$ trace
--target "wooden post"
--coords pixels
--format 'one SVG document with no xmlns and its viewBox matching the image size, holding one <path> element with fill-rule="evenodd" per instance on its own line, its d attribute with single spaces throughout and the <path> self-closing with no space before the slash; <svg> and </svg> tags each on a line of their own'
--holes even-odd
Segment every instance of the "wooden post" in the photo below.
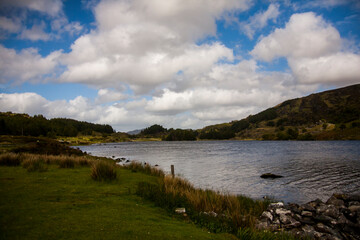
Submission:
<svg viewBox="0 0 360 240">
<path fill-rule="evenodd" d="M 173 179 L 175 175 L 174 166 L 174 165 L 171 165 L 171 172 Z"/>
</svg>

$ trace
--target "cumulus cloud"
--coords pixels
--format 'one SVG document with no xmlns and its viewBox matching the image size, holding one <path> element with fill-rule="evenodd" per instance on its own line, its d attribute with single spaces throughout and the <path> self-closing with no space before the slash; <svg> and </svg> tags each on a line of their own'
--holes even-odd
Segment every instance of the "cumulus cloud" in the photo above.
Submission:
<svg viewBox="0 0 360 240">
<path fill-rule="evenodd" d="M 21 27 L 21 25 L 19 21 L 13 20 L 13 19 L 1 16 L 0 19 L 0 29 L 4 30 L 10 33 L 15 33 L 19 31 Z"/>
<path fill-rule="evenodd" d="M 53 52 L 47 56 L 43 57 L 39 54 L 37 50 L 33 48 L 24 49 L 18 53 L 12 49 L 8 49 L 0 45 L 0 83 L 7 83 L 11 82 L 17 84 L 23 83 L 24 81 L 40 82 L 48 77 L 50 77 L 56 73 L 56 68 L 58 65 L 58 60 L 61 54 L 61 51 L 57 51 Z"/>
<path fill-rule="evenodd" d="M 55 16 L 61 12 L 62 10 L 63 5 L 61 0 L 2 0 L 0 3 L 0 7 L 5 8 L 13 7 L 30 9 L 30 10 L 34 11 L 38 11 L 47 14 L 51 16 Z"/>
<path fill-rule="evenodd" d="M 126 98 L 126 94 L 125 96 L 123 93 L 111 90 L 112 89 L 101 89 L 98 91 L 98 95 L 95 99 L 95 102 L 100 104 L 105 103 L 113 102 L 121 100 Z"/>
<path fill-rule="evenodd" d="M 0 30 L 18 34 L 17 38 L 24 39 L 28 39 L 32 41 L 47 41 L 51 39 L 60 38 L 65 33 L 72 35 L 79 34 L 83 31 L 83 26 L 78 22 L 69 22 L 63 10 L 63 2 L 60 0 L 3 0 L 0 4 L 3 16 L 0 19 Z M 41 16 L 47 16 L 45 17 L 51 21 L 45 23 L 43 20 L 39 23 Z M 34 22 L 35 22 L 30 29 L 28 24 Z M 4 38 L 9 37 L 5 34 L 2 34 Z M 51 29 L 51 32 L 47 32 L 47 30 Z"/>
<path fill-rule="evenodd" d="M 279 4 L 273 3 L 271 3 L 266 11 L 261 12 L 257 13 L 253 16 L 245 23 L 240 23 L 241 28 L 245 31 L 246 35 L 251 39 L 252 39 L 255 32 L 265 27 L 268 23 L 271 20 L 275 22 L 277 18 L 280 13 L 279 8 Z"/>
<path fill-rule="evenodd" d="M 280 57 L 286 57 L 289 65 L 295 77 L 300 83 L 313 84 L 335 84 L 339 85 L 348 84 L 359 82 L 360 78 L 359 71 L 359 61 L 360 55 L 351 52 L 343 47 L 343 42 L 338 31 L 330 24 L 325 21 L 321 16 L 317 16 L 311 12 L 306 13 L 292 15 L 289 21 L 283 29 L 277 29 L 268 36 L 261 39 L 250 53 L 256 58 L 268 62 Z"/>
<path fill-rule="evenodd" d="M 196 41 L 207 36 L 216 34 L 216 19 L 220 18 L 225 11 L 245 10 L 248 6 L 248 1 L 214 1 L 210 4 L 206 1 L 180 1 L 176 0 L 162 1 L 147 1 L 143 0 L 125 1 L 101 1 L 94 10 L 98 28 L 94 31 L 77 39 L 71 47 L 71 52 L 63 58 L 63 63 L 69 67 L 60 80 L 67 82 L 79 82 L 94 85 L 102 88 L 113 87 L 117 88 L 126 84 L 137 93 L 145 93 L 162 84 L 171 81 L 180 72 L 189 75 L 195 75 L 208 69 L 221 60 L 233 60 L 232 50 L 217 42 L 198 45 Z"/>
<path fill-rule="evenodd" d="M 318 57 L 337 52 L 341 49 L 341 40 L 340 35 L 337 30 L 325 21 L 321 16 L 317 16 L 311 12 L 306 13 L 292 15 L 289 21 L 286 25 L 284 29 L 277 29 L 268 36 L 261 39 L 251 52 L 252 55 L 258 59 L 266 61 L 270 61 L 279 57 L 293 57 L 297 58 L 302 57 Z"/>
<path fill-rule="evenodd" d="M 44 32 L 45 27 L 46 27 L 44 22 L 42 22 L 42 23 L 38 25 L 34 24 L 31 29 L 24 29 L 20 35 L 19 36 L 20 39 L 28 39 L 32 41 L 36 41 L 41 40 L 46 41 L 50 39 L 50 35 Z"/>
</svg>

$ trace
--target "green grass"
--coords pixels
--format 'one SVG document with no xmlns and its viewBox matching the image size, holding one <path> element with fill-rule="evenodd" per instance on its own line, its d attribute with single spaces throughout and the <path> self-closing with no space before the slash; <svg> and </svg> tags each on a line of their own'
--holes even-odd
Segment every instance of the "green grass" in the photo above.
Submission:
<svg viewBox="0 0 360 240">
<path fill-rule="evenodd" d="M 154 204 L 135 195 L 136 185 L 141 182 L 157 183 L 157 178 L 145 174 L 124 169 L 116 169 L 118 178 L 111 182 L 101 182 L 93 181 L 90 176 L 91 171 L 90 167 L 80 167 L 63 169 L 56 165 L 48 165 L 47 172 L 29 172 L 21 166 L 14 167 L 0 166 L 0 239 L 233 239 L 233 235 L 225 234 L 213 234 L 196 226 L 190 222 L 170 214 L 166 210 L 154 206 Z"/>
</svg>

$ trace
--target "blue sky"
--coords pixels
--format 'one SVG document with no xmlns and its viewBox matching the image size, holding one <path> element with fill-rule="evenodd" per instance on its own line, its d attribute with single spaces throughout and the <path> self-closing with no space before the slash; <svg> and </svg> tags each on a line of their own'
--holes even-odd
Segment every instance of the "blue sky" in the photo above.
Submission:
<svg viewBox="0 0 360 240">
<path fill-rule="evenodd" d="M 298 97 L 329 89 L 360 83 L 360 2 L 356 0 L 324 0 L 302 1 L 280 0 L 200 0 L 190 1 L 168 0 L 134 0 L 130 1 L 96 0 L 2 0 L 0 4 L 0 111 L 24 112 L 31 115 L 42 114 L 48 118 L 65 117 L 92 122 L 111 124 L 117 131 L 127 131 L 146 127 L 155 123 L 174 128 L 199 128 L 207 125 L 240 119 L 291 98 Z"/>
</svg>

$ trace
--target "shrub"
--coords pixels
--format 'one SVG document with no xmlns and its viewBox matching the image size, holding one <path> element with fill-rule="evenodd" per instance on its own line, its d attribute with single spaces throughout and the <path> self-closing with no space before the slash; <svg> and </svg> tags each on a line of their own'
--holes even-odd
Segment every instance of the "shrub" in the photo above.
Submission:
<svg viewBox="0 0 360 240">
<path fill-rule="evenodd" d="M 0 165 L 5 166 L 18 166 L 22 163 L 21 162 L 22 159 L 20 154 L 10 153 L 4 153 L 0 155 Z"/>
<path fill-rule="evenodd" d="M 47 171 L 47 167 L 43 159 L 35 156 L 27 156 L 27 158 L 23 161 L 22 166 L 27 169 L 28 172 L 36 172 L 34 171 L 42 172 Z"/>
<path fill-rule="evenodd" d="M 116 179 L 117 175 L 114 164 L 109 163 L 104 161 L 97 161 L 92 165 L 91 178 L 97 181 L 112 181 L 112 180 Z"/>
</svg>

